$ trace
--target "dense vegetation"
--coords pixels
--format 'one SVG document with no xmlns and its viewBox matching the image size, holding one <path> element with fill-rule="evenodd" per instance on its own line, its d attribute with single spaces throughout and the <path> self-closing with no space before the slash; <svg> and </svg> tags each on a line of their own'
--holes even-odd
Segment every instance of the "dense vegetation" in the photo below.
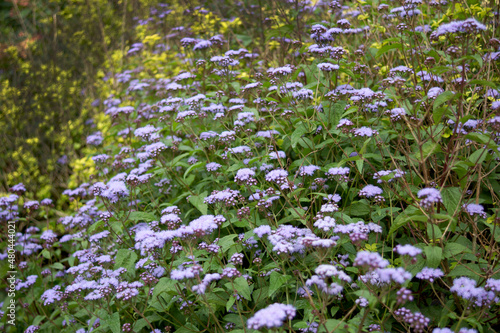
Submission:
<svg viewBox="0 0 500 333">
<path fill-rule="evenodd" d="M 478 1 L 324 1 L 246 0 L 153 5 L 126 33 L 132 41 L 105 47 L 106 60 L 99 65 L 108 75 L 90 85 L 95 93 L 83 92 L 79 110 L 88 109 L 94 120 L 77 132 L 91 131 L 82 147 L 72 148 L 76 162 L 61 183 L 70 186 L 61 193 L 69 201 L 66 211 L 54 210 L 54 201 L 27 189 L 24 184 L 9 183 L 9 192 L 0 198 L 0 216 L 4 225 L 2 278 L 16 261 L 16 326 L 9 325 L 7 293 L 4 301 L 2 322 L 7 332 L 359 332 L 496 332 L 500 330 L 500 219 L 499 215 L 500 103 L 498 64 L 500 50 L 498 9 Z M 15 260 L 9 257 L 9 241 L 15 238 Z M 14 220 L 17 233 L 9 239 L 8 227 Z M 70 120 L 85 123 L 84 117 L 67 116 Z M 8 289 L 11 284 L 5 277 L 2 286 Z"/>
</svg>

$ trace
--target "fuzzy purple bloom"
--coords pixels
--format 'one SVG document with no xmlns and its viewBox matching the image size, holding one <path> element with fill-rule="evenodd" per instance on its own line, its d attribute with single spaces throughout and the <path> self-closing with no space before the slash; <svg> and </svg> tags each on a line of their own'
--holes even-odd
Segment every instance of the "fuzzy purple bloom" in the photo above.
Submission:
<svg viewBox="0 0 500 333">
<path fill-rule="evenodd" d="M 286 320 L 291 320 L 296 314 L 296 309 L 292 305 L 288 305 L 279 303 L 275 303 L 267 307 L 256 312 L 252 318 L 248 319 L 247 324 L 248 328 L 258 330 L 264 328 L 270 329 L 275 328 L 281 327 Z"/>
</svg>

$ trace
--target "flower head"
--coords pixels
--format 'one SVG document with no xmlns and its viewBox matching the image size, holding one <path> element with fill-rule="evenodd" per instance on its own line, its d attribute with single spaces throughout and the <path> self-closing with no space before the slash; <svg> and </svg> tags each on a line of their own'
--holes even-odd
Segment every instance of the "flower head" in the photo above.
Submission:
<svg viewBox="0 0 500 333">
<path fill-rule="evenodd" d="M 295 318 L 296 310 L 292 305 L 288 305 L 279 303 L 274 303 L 267 307 L 256 312 L 252 318 L 248 319 L 247 324 L 248 328 L 258 330 L 262 328 L 272 329 L 273 328 L 281 327 L 286 320 L 291 320 L 294 316 Z"/>
</svg>

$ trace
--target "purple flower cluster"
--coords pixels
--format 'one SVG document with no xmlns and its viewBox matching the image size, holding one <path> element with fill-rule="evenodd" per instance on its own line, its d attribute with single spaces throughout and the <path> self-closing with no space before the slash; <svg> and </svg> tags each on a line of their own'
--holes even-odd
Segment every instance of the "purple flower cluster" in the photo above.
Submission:
<svg viewBox="0 0 500 333">
<path fill-rule="evenodd" d="M 265 308 L 258 311 L 254 314 L 254 316 L 248 319 L 247 324 L 248 328 L 258 330 L 264 328 L 270 329 L 277 328 L 282 326 L 286 320 L 290 320 L 294 318 L 296 314 L 296 309 L 292 305 L 288 305 L 279 303 L 274 303 Z"/>
<path fill-rule="evenodd" d="M 419 312 L 413 313 L 408 309 L 403 307 L 395 311 L 394 310 L 394 315 L 397 319 L 411 327 L 417 333 L 421 333 L 425 331 L 425 328 L 430 324 L 430 319 L 424 316 Z"/>
<path fill-rule="evenodd" d="M 357 254 L 353 265 L 356 266 L 366 267 L 369 269 L 384 268 L 388 266 L 390 264 L 387 260 L 382 258 L 379 254 L 375 252 L 363 251 L 359 251 Z"/>
<path fill-rule="evenodd" d="M 342 182 L 346 182 L 349 181 L 349 177 L 348 177 L 350 170 L 348 167 L 334 167 L 336 168 L 331 168 L 326 172 L 326 176 L 329 178 L 333 179 L 337 179 Z"/>
<path fill-rule="evenodd" d="M 433 36 L 438 37 L 442 35 L 449 34 L 457 33 L 466 34 L 474 34 L 486 30 L 486 26 L 473 18 L 470 18 L 463 21 L 454 21 L 445 24 L 441 24 L 435 32 L 433 32 Z"/>
<path fill-rule="evenodd" d="M 393 250 L 395 252 L 399 254 L 400 255 L 407 255 L 411 257 L 415 257 L 423 252 L 422 251 L 422 250 L 409 244 L 403 245 L 398 244 Z"/>
<path fill-rule="evenodd" d="M 238 170 L 238 171 L 234 179 L 239 184 L 244 184 L 249 186 L 257 184 L 257 180 L 253 177 L 255 176 L 255 171 L 249 168 L 245 168 Z"/>
<path fill-rule="evenodd" d="M 362 196 L 368 198 L 373 198 L 373 200 L 377 202 L 381 202 L 385 201 L 385 200 L 382 195 L 383 191 L 380 187 L 369 184 L 359 191 L 359 196 Z"/>
<path fill-rule="evenodd" d="M 500 299 L 493 290 L 487 290 L 481 287 L 476 287 L 477 282 L 467 277 L 462 277 L 454 279 L 453 284 L 450 290 L 453 293 L 464 299 L 469 301 L 471 305 L 478 307 L 486 306 L 490 306 L 490 304 L 499 302 Z M 487 286 L 491 287 L 491 284 Z"/>
<path fill-rule="evenodd" d="M 436 268 L 437 269 L 432 268 L 424 267 L 420 272 L 416 274 L 416 278 L 424 280 L 427 280 L 432 283 L 436 280 L 434 279 L 440 278 L 444 276 L 444 274 L 441 270 Z"/>
<path fill-rule="evenodd" d="M 417 194 L 418 198 L 423 199 L 420 201 L 420 205 L 425 208 L 431 208 L 433 204 L 443 203 L 442 202 L 441 194 L 439 190 L 432 188 L 425 188 L 420 190 Z"/>
<path fill-rule="evenodd" d="M 462 206 L 465 211 L 471 216 L 477 215 L 483 218 L 486 218 L 487 216 L 483 206 L 478 204 L 465 204 Z"/>
<path fill-rule="evenodd" d="M 204 202 L 210 204 L 223 203 L 227 206 L 233 206 L 237 204 L 240 199 L 241 196 L 239 191 L 237 190 L 225 189 L 226 190 L 218 191 L 216 190 L 212 192 L 209 196 L 204 199 Z"/>
<path fill-rule="evenodd" d="M 309 165 L 307 166 L 301 166 L 298 171 L 298 175 L 301 176 L 312 176 L 316 170 L 320 170 L 321 169 L 317 166 L 313 165 Z"/>
</svg>

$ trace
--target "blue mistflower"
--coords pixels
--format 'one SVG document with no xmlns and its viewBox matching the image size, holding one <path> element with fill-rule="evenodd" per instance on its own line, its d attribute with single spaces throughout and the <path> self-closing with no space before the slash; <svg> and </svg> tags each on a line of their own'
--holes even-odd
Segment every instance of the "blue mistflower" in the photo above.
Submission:
<svg viewBox="0 0 500 333">
<path fill-rule="evenodd" d="M 248 328 L 258 330 L 262 328 L 266 328 L 269 329 L 274 328 L 281 327 L 286 320 L 291 320 L 296 314 L 296 309 L 292 305 L 288 305 L 279 303 L 275 303 L 267 307 L 256 312 L 252 318 L 248 319 L 247 324 Z"/>
</svg>

